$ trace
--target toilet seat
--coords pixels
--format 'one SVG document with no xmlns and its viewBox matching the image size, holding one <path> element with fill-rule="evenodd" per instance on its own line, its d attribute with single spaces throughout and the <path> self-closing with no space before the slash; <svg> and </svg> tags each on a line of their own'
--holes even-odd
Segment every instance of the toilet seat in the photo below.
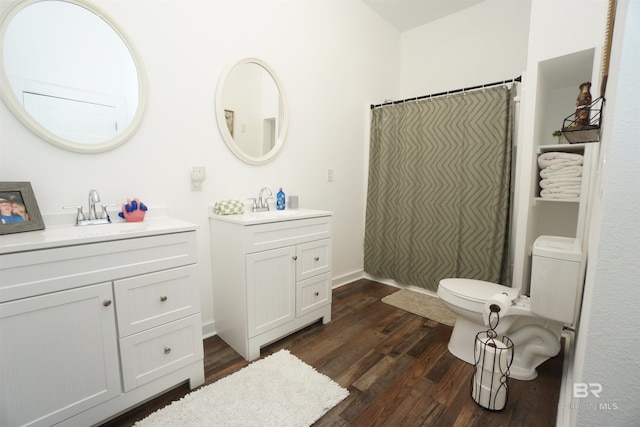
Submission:
<svg viewBox="0 0 640 427">
<path fill-rule="evenodd" d="M 461 308 L 478 313 L 484 313 L 484 305 L 487 300 L 498 293 L 506 292 L 515 300 L 518 296 L 518 289 L 513 288 L 485 281 L 475 279 L 457 278 L 448 278 L 440 281 L 437 293 L 442 300 Z"/>
</svg>

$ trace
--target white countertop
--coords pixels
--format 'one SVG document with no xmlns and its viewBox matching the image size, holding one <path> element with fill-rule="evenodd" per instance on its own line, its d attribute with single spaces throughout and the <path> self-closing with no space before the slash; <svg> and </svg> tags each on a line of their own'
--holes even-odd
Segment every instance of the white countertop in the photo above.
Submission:
<svg viewBox="0 0 640 427">
<path fill-rule="evenodd" d="M 85 244 L 173 233 L 197 230 L 198 225 L 165 216 L 147 216 L 143 222 L 127 222 L 118 218 L 110 224 L 77 226 L 73 223 L 51 225 L 47 225 L 45 230 L 32 231 L 5 235 L 0 236 L 0 254 L 5 254 L 81 244 Z"/>
<path fill-rule="evenodd" d="M 307 209 L 295 209 L 275 210 L 259 212 L 246 212 L 242 214 L 228 215 L 218 215 L 213 213 L 213 205 L 209 205 L 209 215 L 210 219 L 221 221 L 230 222 L 243 225 L 251 225 L 309 218 L 325 216 L 330 216 L 334 213 L 330 211 Z"/>
</svg>

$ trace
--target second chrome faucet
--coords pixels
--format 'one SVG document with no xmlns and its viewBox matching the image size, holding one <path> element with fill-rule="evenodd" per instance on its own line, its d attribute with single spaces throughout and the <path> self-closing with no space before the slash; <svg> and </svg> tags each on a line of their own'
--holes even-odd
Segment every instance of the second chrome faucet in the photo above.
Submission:
<svg viewBox="0 0 640 427">
<path fill-rule="evenodd" d="M 260 189 L 257 198 L 248 199 L 253 201 L 253 205 L 252 210 L 254 212 L 267 211 L 271 210 L 269 209 L 268 200 L 273 197 L 267 197 L 273 195 L 271 191 L 268 187 L 264 187 Z"/>
</svg>

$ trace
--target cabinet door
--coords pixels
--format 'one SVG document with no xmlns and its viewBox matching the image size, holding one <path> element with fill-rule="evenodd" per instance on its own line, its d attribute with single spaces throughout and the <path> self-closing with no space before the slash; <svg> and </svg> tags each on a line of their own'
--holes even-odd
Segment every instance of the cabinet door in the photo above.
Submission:
<svg viewBox="0 0 640 427">
<path fill-rule="evenodd" d="M 295 247 L 291 246 L 247 255 L 246 259 L 248 336 L 253 337 L 295 319 L 295 258 L 296 254 Z"/>
<path fill-rule="evenodd" d="M 52 425 L 73 415 L 119 395 L 121 390 L 113 298 L 111 284 L 104 283 L 0 304 L 0 343 L 2 350 L 0 369 L 0 425 Z"/>
<path fill-rule="evenodd" d="M 324 239 L 297 245 L 297 268 L 296 272 L 298 281 L 307 279 L 326 272 L 330 271 L 332 267 L 332 261 L 331 257 L 332 251 L 332 239 Z"/>
</svg>

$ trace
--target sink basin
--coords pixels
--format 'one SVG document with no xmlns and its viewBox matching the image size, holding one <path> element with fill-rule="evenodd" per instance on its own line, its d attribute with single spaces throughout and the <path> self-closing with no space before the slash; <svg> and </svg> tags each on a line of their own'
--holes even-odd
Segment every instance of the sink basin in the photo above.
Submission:
<svg viewBox="0 0 640 427">
<path fill-rule="evenodd" d="M 48 228 L 42 232 L 42 236 L 46 239 L 62 240 L 71 239 L 86 239 L 97 238 L 105 236 L 111 236 L 120 235 L 128 233 L 134 233 L 146 230 L 149 227 L 144 223 L 115 222 L 108 224 L 89 225 L 83 226 L 74 226 L 70 225 L 63 227 L 54 227 Z"/>
<path fill-rule="evenodd" d="M 278 210 L 255 212 L 246 212 L 242 214 L 232 215 L 217 215 L 212 213 L 210 208 L 210 217 L 218 220 L 247 225 L 273 222 L 307 218 L 332 214 L 331 212 L 308 209 L 282 210 Z"/>
<path fill-rule="evenodd" d="M 297 210 L 276 210 L 272 211 L 250 212 L 243 214 L 248 217 L 263 218 L 263 219 L 276 218 L 281 218 L 293 216 L 298 216 L 302 213 Z"/>
</svg>

